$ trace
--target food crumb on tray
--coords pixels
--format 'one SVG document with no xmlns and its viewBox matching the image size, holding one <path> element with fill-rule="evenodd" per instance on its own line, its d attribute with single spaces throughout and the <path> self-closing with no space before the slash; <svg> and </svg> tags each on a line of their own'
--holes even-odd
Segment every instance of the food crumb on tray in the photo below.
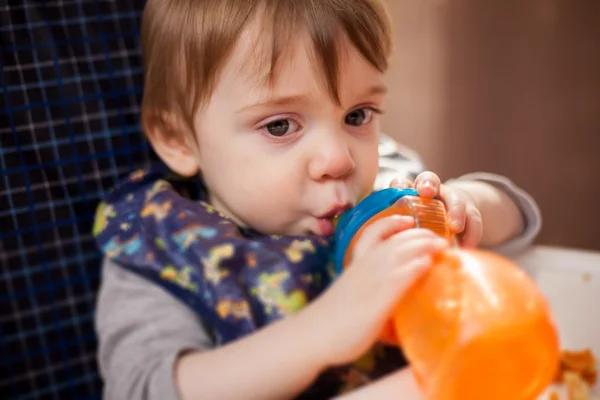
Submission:
<svg viewBox="0 0 600 400">
<path fill-rule="evenodd" d="M 595 385 L 597 381 L 596 359 L 590 349 L 585 349 L 578 351 L 565 350 L 561 352 L 560 361 L 560 366 L 555 382 L 565 384 L 568 400 L 590 400 L 589 394 L 591 386 Z M 549 400 L 559 400 L 559 396 L 557 392 L 552 392 L 549 397 Z"/>
</svg>

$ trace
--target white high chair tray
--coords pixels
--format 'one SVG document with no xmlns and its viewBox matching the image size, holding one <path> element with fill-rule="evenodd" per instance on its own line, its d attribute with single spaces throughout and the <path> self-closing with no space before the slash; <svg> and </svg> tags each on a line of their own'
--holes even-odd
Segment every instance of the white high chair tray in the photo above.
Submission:
<svg viewBox="0 0 600 400">
<path fill-rule="evenodd" d="M 596 357 L 600 357 L 600 252 L 594 252 L 562 248 L 540 246 L 536 246 L 513 259 L 531 275 L 547 298 L 551 306 L 554 318 L 559 330 L 561 349 L 577 350 L 590 347 Z M 592 390 L 590 399 L 600 400 L 600 390 L 598 383 Z M 548 390 L 557 390 L 562 399 L 567 399 L 564 387 L 553 387 Z M 547 399 L 549 394 L 544 394 L 541 399 Z"/>
</svg>

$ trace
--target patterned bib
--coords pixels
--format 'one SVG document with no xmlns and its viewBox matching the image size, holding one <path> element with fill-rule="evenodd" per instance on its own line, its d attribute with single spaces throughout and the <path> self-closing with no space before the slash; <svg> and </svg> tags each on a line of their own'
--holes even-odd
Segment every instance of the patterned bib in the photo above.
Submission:
<svg viewBox="0 0 600 400">
<path fill-rule="evenodd" d="M 205 190 L 198 179 L 186 180 L 169 173 L 162 165 L 153 169 L 136 171 L 116 187 L 98 208 L 94 228 L 97 244 L 106 257 L 118 265 L 142 276 L 165 289 L 195 312 L 202 321 L 210 327 L 215 338 L 215 345 L 219 346 L 252 333 L 264 326 L 301 310 L 331 284 L 334 274 L 331 258 L 333 245 L 331 238 L 314 236 L 306 237 L 268 236 L 238 226 L 207 203 Z M 378 345 L 355 364 L 326 371 L 301 397 L 312 398 L 325 398 L 356 387 L 393 370 L 405 363 L 398 349 Z"/>
</svg>

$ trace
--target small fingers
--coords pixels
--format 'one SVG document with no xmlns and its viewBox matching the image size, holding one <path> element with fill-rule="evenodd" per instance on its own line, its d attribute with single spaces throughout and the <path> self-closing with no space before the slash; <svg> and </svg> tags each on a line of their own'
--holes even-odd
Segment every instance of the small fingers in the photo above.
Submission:
<svg viewBox="0 0 600 400">
<path fill-rule="evenodd" d="M 482 217 L 480 212 L 474 205 L 469 205 L 466 209 L 466 223 L 465 225 L 464 234 L 461 239 L 461 246 L 469 248 L 474 248 L 478 245 L 481 240 L 483 234 L 483 230 Z"/>
<path fill-rule="evenodd" d="M 393 307 L 402 295 L 405 290 L 433 264 L 433 256 L 426 254 L 401 263 L 394 261 L 391 263 L 380 264 L 393 268 L 389 271 L 383 271 L 385 279 L 381 284 L 380 289 L 371 295 L 376 296 L 381 296 L 381 303 L 386 303 L 386 306 Z"/>
<path fill-rule="evenodd" d="M 402 189 L 411 188 L 413 187 L 413 183 L 411 180 L 404 178 L 405 179 L 400 179 L 394 178 L 390 184 L 390 187 Z"/>
<path fill-rule="evenodd" d="M 451 230 L 455 233 L 460 233 L 465 229 L 466 219 L 467 199 L 458 191 L 449 189 L 443 186 L 441 189 L 441 196 L 446 207 L 448 222 Z"/>
<path fill-rule="evenodd" d="M 433 256 L 426 254 L 415 258 L 405 263 L 394 272 L 394 277 L 399 280 L 400 287 L 396 287 L 396 291 L 403 291 L 412 285 L 416 279 L 417 279 L 433 265 Z"/>
<path fill-rule="evenodd" d="M 420 196 L 425 197 L 432 198 L 438 195 L 441 185 L 441 181 L 438 175 L 430 171 L 426 171 L 418 175 L 415 180 L 414 185 L 418 192 Z"/>
<path fill-rule="evenodd" d="M 414 226 L 414 218 L 407 216 L 393 215 L 388 217 L 382 218 L 374 222 L 365 228 L 363 233 L 355 247 L 354 254 L 358 257 L 367 252 L 373 249 L 376 244 L 386 239 L 395 234 L 411 228 Z"/>
<path fill-rule="evenodd" d="M 386 251 L 389 251 L 390 256 L 395 258 L 401 263 L 427 255 L 436 254 L 449 246 L 449 242 L 445 239 L 439 236 L 427 229 L 410 229 L 412 230 L 397 234 L 387 242 L 385 244 L 387 247 Z"/>
</svg>

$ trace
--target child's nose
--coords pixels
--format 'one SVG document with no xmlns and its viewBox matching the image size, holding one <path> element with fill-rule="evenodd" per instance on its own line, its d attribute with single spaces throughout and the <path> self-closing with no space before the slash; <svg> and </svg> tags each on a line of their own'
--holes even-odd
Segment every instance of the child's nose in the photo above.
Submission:
<svg viewBox="0 0 600 400">
<path fill-rule="evenodd" d="M 330 137 L 325 140 L 320 140 L 318 144 L 313 148 L 315 153 L 311 160 L 309 168 L 309 173 L 313 179 L 317 180 L 328 179 L 340 179 L 350 174 L 355 168 L 355 163 L 351 154 L 348 146 L 343 139 L 335 137 Z"/>
</svg>

